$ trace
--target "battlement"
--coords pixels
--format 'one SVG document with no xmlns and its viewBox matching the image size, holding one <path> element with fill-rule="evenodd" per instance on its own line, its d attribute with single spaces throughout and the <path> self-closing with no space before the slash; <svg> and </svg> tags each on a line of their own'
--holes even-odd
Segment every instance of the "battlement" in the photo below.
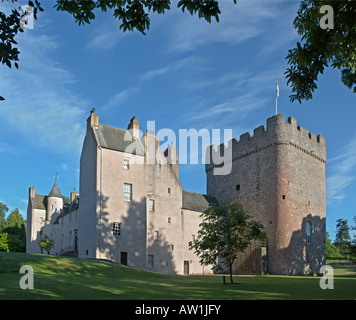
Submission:
<svg viewBox="0 0 356 320">
<path fill-rule="evenodd" d="M 206 157 L 206 172 L 223 163 L 217 163 L 216 159 L 222 159 L 224 154 L 231 154 L 233 158 L 229 161 L 234 161 L 279 144 L 287 144 L 298 149 L 302 152 L 306 153 L 320 161 L 326 163 L 326 143 L 325 138 L 320 135 L 315 135 L 304 128 L 297 125 L 297 121 L 294 117 L 289 117 L 286 123 L 283 113 L 267 119 L 267 126 L 262 125 L 253 130 L 253 135 L 249 132 L 242 134 L 238 140 L 235 138 L 229 141 L 228 144 L 222 144 L 218 146 L 212 145 L 207 148 Z"/>
</svg>

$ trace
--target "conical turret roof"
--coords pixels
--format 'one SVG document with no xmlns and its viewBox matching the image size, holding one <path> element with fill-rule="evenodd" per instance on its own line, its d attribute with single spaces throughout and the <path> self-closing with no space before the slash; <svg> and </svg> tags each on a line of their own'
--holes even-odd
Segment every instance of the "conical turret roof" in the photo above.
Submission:
<svg viewBox="0 0 356 320">
<path fill-rule="evenodd" d="M 57 182 L 56 180 L 48 196 L 49 197 L 55 197 L 62 198 L 62 196 L 58 186 Z"/>
</svg>

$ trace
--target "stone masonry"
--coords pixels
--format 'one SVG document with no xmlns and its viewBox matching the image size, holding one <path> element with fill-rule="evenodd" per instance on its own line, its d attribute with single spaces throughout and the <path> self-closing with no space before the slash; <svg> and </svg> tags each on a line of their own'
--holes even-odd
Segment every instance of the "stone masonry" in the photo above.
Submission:
<svg viewBox="0 0 356 320">
<path fill-rule="evenodd" d="M 213 170 L 218 164 L 211 162 L 206 164 L 207 182 L 207 195 L 216 197 L 218 201 L 236 201 L 242 204 L 247 213 L 264 224 L 267 235 L 267 251 L 256 244 L 241 256 L 235 269 L 242 273 L 251 273 L 251 265 L 260 265 L 260 271 L 268 272 L 272 274 L 285 274 L 289 275 L 319 273 L 321 267 L 325 262 L 325 228 L 326 210 L 325 185 L 326 141 L 321 135 L 316 136 L 297 124 L 297 120 L 291 117 L 285 122 L 284 115 L 280 114 L 267 119 L 267 128 L 261 126 L 254 130 L 253 137 L 249 132 L 240 136 L 240 140 L 234 139 L 230 141 L 228 145 L 212 146 L 207 149 L 207 156 L 213 159 L 213 152 L 221 153 L 227 152 L 227 148 L 232 148 L 232 169 L 229 175 L 215 175 Z M 241 260 L 251 259 L 251 253 L 258 261 L 254 263 L 250 262 L 243 269 Z"/>
</svg>

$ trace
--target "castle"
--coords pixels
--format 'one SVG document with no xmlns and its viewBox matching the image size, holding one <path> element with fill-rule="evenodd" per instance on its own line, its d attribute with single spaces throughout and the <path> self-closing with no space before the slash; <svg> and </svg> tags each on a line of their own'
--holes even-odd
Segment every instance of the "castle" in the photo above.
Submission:
<svg viewBox="0 0 356 320">
<path fill-rule="evenodd" d="M 234 272 L 242 274 L 258 274 L 265 273 L 289 275 L 319 273 L 321 266 L 325 264 L 325 220 L 326 216 L 325 183 L 326 143 L 321 135 L 316 136 L 299 126 L 294 118 L 290 117 L 286 123 L 283 115 L 277 115 L 267 119 L 267 127 L 262 126 L 254 130 L 253 136 L 249 133 L 241 135 L 239 140 L 233 139 L 226 145 L 210 146 L 206 153 L 207 195 L 183 190 L 179 178 L 178 151 L 172 144 L 163 152 L 159 149 L 159 140 L 154 131 L 148 131 L 140 137 L 138 120 L 133 116 L 126 130 L 109 126 L 99 123 L 99 117 L 93 108 L 87 122 L 87 128 L 80 161 L 80 196 L 75 190 L 71 194 L 69 205 L 64 203 L 56 181 L 48 196 L 36 194 L 34 186 L 30 186 L 27 225 L 27 252 L 34 253 L 40 252 L 38 241 L 45 233 L 56 242 L 51 254 L 71 253 L 82 258 L 106 259 L 138 268 L 172 274 L 208 274 L 214 271 L 209 267 L 200 265 L 199 259 L 189 248 L 189 242 L 197 235 L 202 218 L 201 213 L 212 203 L 231 201 L 240 202 L 249 215 L 263 223 L 267 234 L 267 241 L 263 243 L 256 241 L 238 258 L 234 266 Z M 215 174 L 215 168 L 224 168 L 228 163 L 231 169 L 225 174 Z M 225 153 L 232 156 L 227 158 L 218 157 Z"/>
</svg>

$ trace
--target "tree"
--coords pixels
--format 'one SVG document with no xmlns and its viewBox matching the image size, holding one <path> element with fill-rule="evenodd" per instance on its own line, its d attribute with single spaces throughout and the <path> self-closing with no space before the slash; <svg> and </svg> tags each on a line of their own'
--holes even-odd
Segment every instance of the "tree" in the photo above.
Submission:
<svg viewBox="0 0 356 320">
<path fill-rule="evenodd" d="M 335 222 L 337 222 L 336 227 L 336 235 L 334 244 L 339 250 L 341 254 L 345 257 L 349 256 L 350 252 L 350 250 L 351 240 L 349 230 L 348 221 L 344 219 L 339 219 Z"/>
<path fill-rule="evenodd" d="M 7 239 L 8 234 L 6 233 L 0 233 L 0 251 L 4 251 L 9 252 L 8 237 Z"/>
<path fill-rule="evenodd" d="M 72 15 L 78 25 L 90 24 L 95 18 L 94 10 L 100 10 L 106 13 L 108 9 L 113 11 L 113 17 L 121 22 L 120 28 L 124 31 L 132 31 L 137 30 L 145 35 L 150 26 L 150 21 L 149 14 L 153 13 L 164 14 L 171 6 L 171 0 L 114 0 L 110 1 L 106 0 L 56 0 L 54 7 L 59 11 L 65 11 Z M 16 44 L 15 37 L 18 32 L 23 32 L 20 21 L 28 13 L 25 9 L 19 10 L 14 9 L 8 17 L 2 12 L 0 12 L 0 30 L 2 30 L 0 37 L 0 62 L 11 68 L 13 61 L 16 68 L 18 69 L 19 53 L 18 49 L 12 45 Z M 197 13 L 199 18 L 203 18 L 210 23 L 213 17 L 219 23 L 220 8 L 217 0 L 180 0 L 177 5 L 183 12 L 186 10 L 192 15 Z M 39 0 L 29 1 L 28 4 L 31 8 L 31 13 L 36 20 L 38 11 L 44 11 L 39 2 Z M 7 0 L 14 3 L 18 0 Z M 1 95 L 0 100 L 5 100 Z M 236 4 L 238 0 L 232 0 Z"/>
<path fill-rule="evenodd" d="M 43 248 L 44 249 L 46 250 L 48 254 L 50 254 L 50 250 L 54 247 L 54 240 L 49 238 L 46 234 L 43 238 L 41 238 L 38 244 L 42 252 Z"/>
<path fill-rule="evenodd" d="M 3 232 L 8 233 L 8 240 L 9 250 L 13 252 L 26 252 L 26 224 L 18 208 L 15 208 L 8 216 L 4 225 Z"/>
<path fill-rule="evenodd" d="M 69 197 L 65 196 L 62 196 L 63 202 L 65 204 L 70 204 L 70 202 L 71 202 Z"/>
<path fill-rule="evenodd" d="M 351 243 L 350 249 L 350 253 L 352 260 L 356 262 L 356 234 L 354 234 Z M 354 226 L 350 227 L 353 228 L 351 229 L 356 231 L 356 216 L 353 218 L 354 222 Z"/>
<path fill-rule="evenodd" d="M 212 265 L 217 271 L 222 270 L 222 262 L 228 266 L 229 270 L 231 283 L 233 283 L 232 274 L 232 266 L 236 259 L 239 252 L 243 252 L 246 249 L 253 239 L 259 239 L 261 240 L 265 238 L 265 234 L 262 230 L 264 226 L 259 222 L 250 220 L 250 216 L 245 213 L 241 205 L 232 201 L 231 203 L 218 205 L 209 205 L 208 209 L 203 212 L 201 216 L 203 221 L 200 225 L 200 229 L 196 238 L 189 243 L 189 248 L 195 252 L 199 256 L 201 265 Z"/>
<path fill-rule="evenodd" d="M 6 220 L 5 218 L 7 211 L 8 213 L 8 209 L 7 205 L 1 202 L 0 203 L 0 232 L 4 229 Z"/>
<path fill-rule="evenodd" d="M 356 93 L 356 25 L 354 21 L 356 14 L 356 1 L 344 0 L 335 1 L 331 0 L 303 0 L 301 4 L 293 24 L 301 40 L 296 44 L 296 48 L 290 50 L 286 58 L 290 67 L 285 73 L 287 80 L 287 84 L 291 85 L 293 94 L 289 97 L 292 102 L 312 99 L 313 92 L 317 89 L 317 82 L 319 74 L 323 74 L 324 68 L 329 66 L 341 70 L 341 79 L 344 84 Z"/>
<path fill-rule="evenodd" d="M 342 256 L 340 253 L 339 249 L 333 244 L 332 244 L 329 233 L 327 231 L 326 236 L 326 259 L 335 258 L 342 258 Z"/>
</svg>

